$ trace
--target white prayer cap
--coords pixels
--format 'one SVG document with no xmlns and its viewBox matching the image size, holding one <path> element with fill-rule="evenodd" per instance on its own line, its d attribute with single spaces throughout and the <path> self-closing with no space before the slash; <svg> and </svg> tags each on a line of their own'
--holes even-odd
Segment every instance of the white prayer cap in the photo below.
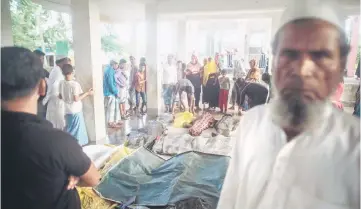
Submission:
<svg viewBox="0 0 361 209">
<path fill-rule="evenodd" d="M 280 21 L 279 29 L 286 25 L 286 24 L 299 19 L 305 19 L 309 18 L 318 19 L 328 22 L 336 26 L 341 29 L 345 28 L 339 11 L 343 9 L 333 0 L 291 0 L 281 18 Z"/>
</svg>

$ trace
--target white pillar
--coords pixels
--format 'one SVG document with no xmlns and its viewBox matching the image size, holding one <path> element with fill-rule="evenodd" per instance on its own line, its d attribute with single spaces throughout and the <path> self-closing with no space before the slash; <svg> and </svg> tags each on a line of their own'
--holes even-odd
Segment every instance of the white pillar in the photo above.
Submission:
<svg viewBox="0 0 361 209">
<path fill-rule="evenodd" d="M 102 64 L 100 58 L 101 47 L 100 30 L 99 25 L 100 21 L 98 8 L 95 2 L 91 0 L 71 0 L 72 14 L 72 19 L 74 51 L 76 78 L 80 83 L 84 91 L 88 90 L 90 88 L 94 89 L 94 97 L 89 97 L 83 100 L 83 111 L 90 141 L 100 144 L 105 142 L 106 134 L 104 108 Z"/>
<path fill-rule="evenodd" d="M 190 57 L 187 57 L 187 47 L 186 43 L 187 37 L 187 24 L 186 20 L 180 20 L 178 21 L 177 36 L 177 58 L 179 60 L 181 60 L 186 63 L 189 61 L 190 61 Z"/>
<path fill-rule="evenodd" d="M 271 41 L 270 46 L 271 44 L 270 48 L 271 50 L 269 56 L 269 62 L 268 71 L 271 75 L 273 72 L 273 61 L 272 44 L 273 42 L 277 31 L 279 30 L 280 25 L 280 15 L 282 14 L 276 14 L 272 16 L 271 36 L 270 41 Z"/>
<path fill-rule="evenodd" d="M 9 1 L 11 0 L 1 0 L 1 46 L 11 46 L 13 45 L 12 28 L 12 23 L 10 9 L 10 5 Z"/>
<path fill-rule="evenodd" d="M 146 84 L 147 90 L 147 109 L 148 115 L 152 117 L 154 116 L 158 116 L 161 110 L 161 86 L 160 79 L 162 74 L 158 68 L 158 25 L 157 8 L 157 4 L 153 3 L 151 4 L 147 4 L 145 8 L 146 30 L 146 50 L 147 70 L 146 74 L 147 86 Z"/>
<path fill-rule="evenodd" d="M 137 35 L 138 33 L 137 28 L 138 30 L 138 22 L 133 22 L 131 28 L 132 26 L 132 33 L 130 47 L 130 54 L 136 58 L 136 60 L 139 60 L 140 59 L 139 54 L 138 48 L 138 43 L 137 39 L 138 35 Z"/>
</svg>

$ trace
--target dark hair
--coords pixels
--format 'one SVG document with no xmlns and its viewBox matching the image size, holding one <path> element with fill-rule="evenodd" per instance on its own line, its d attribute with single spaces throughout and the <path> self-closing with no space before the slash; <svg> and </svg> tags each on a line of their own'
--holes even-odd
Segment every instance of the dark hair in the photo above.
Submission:
<svg viewBox="0 0 361 209">
<path fill-rule="evenodd" d="M 187 86 L 185 88 L 185 93 L 186 91 L 187 95 L 191 94 L 193 89 L 191 88 L 193 87 Z"/>
<path fill-rule="evenodd" d="M 64 66 L 63 64 L 62 71 L 63 75 L 65 76 L 70 74 L 74 72 L 73 66 L 69 64 L 65 64 Z"/>
<path fill-rule="evenodd" d="M 140 68 L 144 66 L 145 68 L 146 66 L 146 64 L 144 63 L 140 63 L 139 66 Z"/>
<path fill-rule="evenodd" d="M 40 50 L 36 49 L 38 50 L 34 50 L 33 53 L 35 53 L 37 56 L 42 57 L 40 56 L 45 56 L 45 53 Z"/>
<path fill-rule="evenodd" d="M 266 72 L 267 73 L 263 73 L 262 75 L 262 79 L 265 83 L 270 84 L 270 79 L 271 81 L 270 76 L 270 74 Z"/>
<path fill-rule="evenodd" d="M 350 49 L 350 45 L 348 44 L 348 40 L 346 35 L 345 32 L 340 29 L 339 28 L 340 35 L 339 39 L 340 43 L 340 53 L 341 57 L 346 57 L 349 53 Z M 274 56 L 276 53 L 277 47 L 278 49 L 279 39 L 280 33 L 281 33 L 284 27 L 284 25 L 276 34 L 274 39 L 272 43 L 272 52 Z M 301 24 L 312 21 L 314 21 L 317 19 L 307 18 L 301 18 L 303 19 L 298 19 L 290 22 L 289 24 Z M 344 65 L 343 68 L 345 67 Z"/>
<path fill-rule="evenodd" d="M 224 69 L 222 70 L 221 71 L 222 74 L 226 74 L 227 72 L 228 71 Z"/>
<path fill-rule="evenodd" d="M 119 64 L 124 64 L 128 62 L 124 59 L 120 59 Z"/>
<path fill-rule="evenodd" d="M 185 70 L 186 68 L 186 64 L 184 63 L 182 63 L 182 70 Z"/>
<path fill-rule="evenodd" d="M 66 57 L 58 60 L 56 60 L 56 65 L 58 65 L 63 62 L 67 60 L 70 60 L 68 59 L 70 58 Z"/>
<path fill-rule="evenodd" d="M 36 87 L 40 81 L 44 77 L 44 73 L 41 61 L 39 59 L 34 53 L 29 50 L 25 48 L 19 47 L 1 47 L 1 100 L 8 101 L 17 98 L 28 96 Z"/>
</svg>

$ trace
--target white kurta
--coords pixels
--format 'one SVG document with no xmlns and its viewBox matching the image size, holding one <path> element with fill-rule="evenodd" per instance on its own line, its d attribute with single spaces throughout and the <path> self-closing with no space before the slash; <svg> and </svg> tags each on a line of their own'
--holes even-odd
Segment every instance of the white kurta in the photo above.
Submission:
<svg viewBox="0 0 361 209">
<path fill-rule="evenodd" d="M 46 117 L 46 119 L 52 123 L 54 128 L 63 129 L 65 126 L 65 120 L 64 116 L 65 114 L 64 109 L 64 105 L 63 101 L 58 98 L 59 92 L 59 87 L 60 81 L 64 80 L 64 76 L 63 75 L 60 67 L 56 66 L 50 73 L 48 83 L 48 90 L 46 96 L 43 101 L 44 104 L 48 103 Z"/>
<path fill-rule="evenodd" d="M 173 85 L 177 83 L 177 66 L 175 65 L 169 65 L 167 62 L 163 67 L 163 84 L 173 84 Z"/>
<path fill-rule="evenodd" d="M 244 116 L 239 127 L 239 132 L 223 187 L 217 209 L 324 209 L 352 209 L 359 208 L 360 200 L 360 123 L 355 117 L 330 107 L 319 117 L 320 121 L 319 125 L 312 130 L 307 131 L 296 137 L 291 141 L 287 143 L 284 131 L 274 124 L 271 119 L 269 109 L 265 106 L 259 106 L 252 109 Z"/>
</svg>

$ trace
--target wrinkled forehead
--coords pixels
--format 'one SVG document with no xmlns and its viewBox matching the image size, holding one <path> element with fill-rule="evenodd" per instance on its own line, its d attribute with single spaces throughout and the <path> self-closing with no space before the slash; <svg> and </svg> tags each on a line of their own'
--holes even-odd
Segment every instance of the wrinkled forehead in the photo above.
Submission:
<svg viewBox="0 0 361 209">
<path fill-rule="evenodd" d="M 322 51 L 326 50 L 330 52 L 338 52 L 340 44 L 340 30 L 331 24 L 321 20 L 313 20 L 309 21 L 305 21 L 300 23 L 290 23 L 284 26 L 282 30 L 279 32 L 278 41 L 278 50 L 294 50 L 307 52 L 308 51 Z"/>
</svg>

